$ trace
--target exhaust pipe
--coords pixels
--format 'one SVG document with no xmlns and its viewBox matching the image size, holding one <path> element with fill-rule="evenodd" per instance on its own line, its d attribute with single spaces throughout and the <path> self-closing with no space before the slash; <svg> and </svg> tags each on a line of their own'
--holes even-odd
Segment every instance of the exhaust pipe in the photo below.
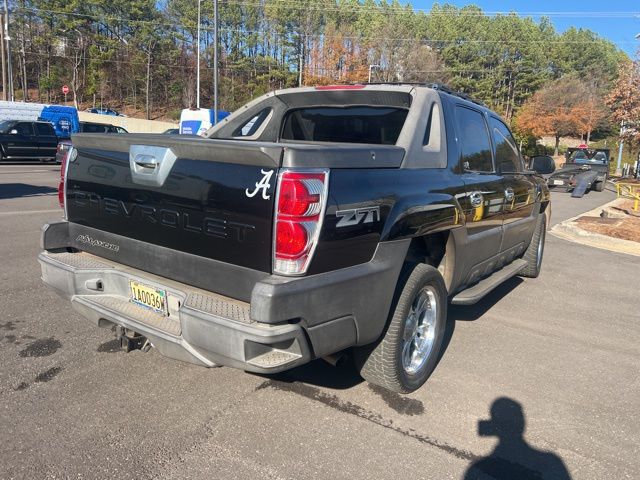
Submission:
<svg viewBox="0 0 640 480">
<path fill-rule="evenodd" d="M 322 357 L 322 359 L 333 366 L 338 368 L 342 368 L 346 364 L 348 357 L 346 352 L 342 351 Z"/>
</svg>

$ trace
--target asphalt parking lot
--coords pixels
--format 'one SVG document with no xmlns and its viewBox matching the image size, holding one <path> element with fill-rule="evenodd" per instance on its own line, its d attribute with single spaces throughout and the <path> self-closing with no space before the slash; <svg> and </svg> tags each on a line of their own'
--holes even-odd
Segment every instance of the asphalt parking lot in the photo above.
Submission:
<svg viewBox="0 0 640 480">
<path fill-rule="evenodd" d="M 0 165 L 0 392 L 0 478 L 120 478 L 201 479 L 268 478 L 280 479 L 323 478 L 374 479 L 381 478 L 454 479 L 489 478 L 534 479 L 544 478 L 603 479 L 640 478 L 640 258 L 589 248 L 548 236 L 542 275 L 537 279 L 512 279 L 475 306 L 450 308 L 451 332 L 444 358 L 424 388 L 404 397 L 365 384 L 352 373 L 318 361 L 279 377 L 262 377 L 227 368 L 206 369 L 160 357 L 155 351 L 123 353 L 117 349 L 111 331 L 98 329 L 82 320 L 65 301 L 41 285 L 38 261 L 40 226 L 58 217 L 56 165 Z M 553 193 L 553 222 L 558 222 L 613 199 L 612 192 L 590 193 L 578 200 L 565 193 Z"/>
</svg>

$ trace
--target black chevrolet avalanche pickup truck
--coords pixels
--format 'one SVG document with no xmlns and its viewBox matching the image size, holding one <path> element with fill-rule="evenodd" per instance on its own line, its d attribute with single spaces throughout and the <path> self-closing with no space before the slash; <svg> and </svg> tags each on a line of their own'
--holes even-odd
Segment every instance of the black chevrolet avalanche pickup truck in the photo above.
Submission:
<svg viewBox="0 0 640 480">
<path fill-rule="evenodd" d="M 351 358 L 365 380 L 397 392 L 411 392 L 421 386 L 433 371 L 441 353 L 449 303 L 470 305 L 512 276 L 536 277 L 540 271 L 551 200 L 544 179 L 526 171 L 512 134 L 502 119 L 485 107 L 438 85 L 352 85 L 292 89 L 272 92 L 247 104 L 208 132 L 208 138 L 150 135 L 113 136 L 80 134 L 73 137 L 73 147 L 62 167 L 61 195 L 65 220 L 44 225 L 40 260 L 43 281 L 65 297 L 81 315 L 100 327 L 112 327 L 125 346 L 155 347 L 166 356 L 207 366 L 225 365 L 259 373 L 280 372 L 316 359 Z"/>
<path fill-rule="evenodd" d="M 0 122 L 0 160 L 38 159 L 43 160 L 55 160 L 58 142 L 58 138 L 53 127 L 50 123 L 43 121 L 9 121 Z"/>
</svg>

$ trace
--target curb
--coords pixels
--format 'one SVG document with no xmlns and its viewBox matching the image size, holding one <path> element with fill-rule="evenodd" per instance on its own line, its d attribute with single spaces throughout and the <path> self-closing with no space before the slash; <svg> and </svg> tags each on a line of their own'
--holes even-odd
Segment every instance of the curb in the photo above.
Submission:
<svg viewBox="0 0 640 480">
<path fill-rule="evenodd" d="M 577 219 L 584 216 L 599 216 L 600 211 L 605 208 L 617 203 L 617 199 L 592 210 L 573 217 L 555 225 L 549 232 L 556 237 L 576 243 L 613 252 L 627 254 L 635 256 L 640 256 L 640 243 L 632 241 L 611 237 L 597 233 L 588 232 L 578 227 L 574 222 Z"/>
</svg>

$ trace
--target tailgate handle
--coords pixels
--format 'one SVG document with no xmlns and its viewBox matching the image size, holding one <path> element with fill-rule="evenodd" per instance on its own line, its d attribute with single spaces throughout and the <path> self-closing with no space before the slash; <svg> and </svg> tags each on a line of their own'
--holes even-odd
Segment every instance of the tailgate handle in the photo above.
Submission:
<svg viewBox="0 0 640 480">
<path fill-rule="evenodd" d="M 156 158 L 155 156 L 146 154 L 137 154 L 134 159 L 134 162 L 138 165 L 145 168 L 150 168 L 154 169 L 158 166 L 160 162 Z"/>
<path fill-rule="evenodd" d="M 175 154 L 170 147 L 151 145 L 129 145 L 129 162 L 132 182 L 136 184 L 158 187 L 163 186 L 169 175 L 177 158 Z"/>
</svg>

